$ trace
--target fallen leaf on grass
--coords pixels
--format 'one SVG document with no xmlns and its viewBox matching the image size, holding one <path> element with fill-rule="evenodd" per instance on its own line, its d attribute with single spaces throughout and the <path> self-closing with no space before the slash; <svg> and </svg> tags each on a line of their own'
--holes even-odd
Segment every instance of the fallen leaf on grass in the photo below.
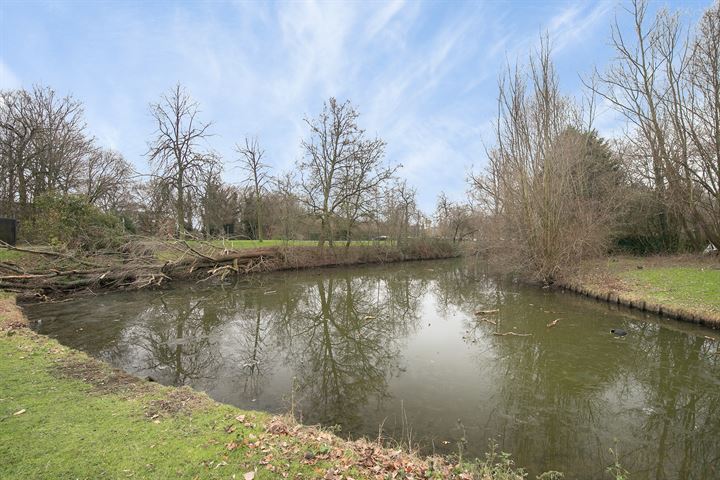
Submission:
<svg viewBox="0 0 720 480">
<path fill-rule="evenodd" d="M 226 449 L 230 451 L 231 451 L 237 448 L 238 446 L 238 444 L 237 443 L 233 441 L 234 442 L 228 442 L 230 443 L 226 444 Z"/>
<path fill-rule="evenodd" d="M 253 480 L 255 476 L 255 472 L 253 471 L 251 471 L 244 474 L 244 480 Z"/>
</svg>

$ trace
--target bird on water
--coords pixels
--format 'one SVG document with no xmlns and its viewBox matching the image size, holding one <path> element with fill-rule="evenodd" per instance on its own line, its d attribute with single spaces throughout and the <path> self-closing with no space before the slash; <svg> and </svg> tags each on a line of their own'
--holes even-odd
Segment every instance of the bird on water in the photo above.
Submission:
<svg viewBox="0 0 720 480">
<path fill-rule="evenodd" d="M 622 337 L 623 336 L 627 335 L 627 333 L 625 330 L 621 329 L 611 329 L 611 333 L 615 334 L 614 335 Z"/>
</svg>

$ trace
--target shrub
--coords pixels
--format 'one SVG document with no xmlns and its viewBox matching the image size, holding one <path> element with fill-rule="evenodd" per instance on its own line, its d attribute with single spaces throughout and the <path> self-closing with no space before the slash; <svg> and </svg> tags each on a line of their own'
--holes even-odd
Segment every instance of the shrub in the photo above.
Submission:
<svg viewBox="0 0 720 480">
<path fill-rule="evenodd" d="M 32 242 L 88 250 L 92 250 L 114 246 L 122 236 L 124 232 L 122 222 L 119 218 L 101 211 L 96 207 L 88 202 L 84 196 L 78 195 L 64 195 L 53 193 L 46 193 L 35 199 L 32 219 L 23 227 L 22 234 L 25 239 Z"/>
</svg>

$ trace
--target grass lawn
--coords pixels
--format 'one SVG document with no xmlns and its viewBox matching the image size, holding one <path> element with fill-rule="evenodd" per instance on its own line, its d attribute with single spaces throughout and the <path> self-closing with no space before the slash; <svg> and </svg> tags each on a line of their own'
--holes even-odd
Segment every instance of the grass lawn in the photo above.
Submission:
<svg viewBox="0 0 720 480">
<path fill-rule="evenodd" d="M 683 255 L 640 257 L 626 257 L 622 256 L 584 262 L 576 273 L 563 280 L 586 287 L 602 294 L 608 292 L 618 294 L 628 298 L 697 314 L 720 321 L 720 261 L 717 257 Z"/>
<path fill-rule="evenodd" d="M 699 307 L 720 313 L 720 269 L 716 269 L 692 267 L 658 267 L 622 272 L 621 277 L 634 291 L 658 303 L 666 303 L 676 305 L 686 309 Z"/>
<path fill-rule="evenodd" d="M 20 479 L 170 479 L 239 479 L 244 480 L 278 478 L 302 479 L 319 478 L 334 480 L 396 478 L 522 479 L 505 455 L 463 468 L 439 458 L 430 461 L 367 441 L 345 441 L 330 433 L 314 428 L 295 425 L 293 421 L 263 413 L 246 411 L 214 402 L 205 395 L 186 388 L 165 387 L 127 375 L 43 336 L 37 335 L 24 326 L 25 319 L 15 306 L 13 298 L 0 292 L 0 460 L 0 476 L 3 480 Z"/>
</svg>

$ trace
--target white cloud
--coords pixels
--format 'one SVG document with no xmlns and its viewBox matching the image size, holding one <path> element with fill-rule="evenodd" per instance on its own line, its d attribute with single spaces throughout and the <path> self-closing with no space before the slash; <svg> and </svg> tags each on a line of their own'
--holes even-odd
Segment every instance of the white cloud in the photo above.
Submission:
<svg viewBox="0 0 720 480">
<path fill-rule="evenodd" d="M 558 53 L 568 46 L 575 45 L 591 35 L 595 34 L 594 28 L 600 21 L 604 19 L 613 6 L 612 1 L 606 0 L 597 3 L 588 13 L 584 12 L 577 4 L 570 6 L 552 18 L 548 25 L 547 30 L 551 40 L 554 52 Z"/>
<path fill-rule="evenodd" d="M 393 1 L 386 3 L 384 7 L 378 10 L 369 20 L 365 30 L 366 37 L 371 38 L 375 36 L 386 27 L 391 20 L 396 16 L 405 5 L 405 0 L 393 0 Z"/>
</svg>

